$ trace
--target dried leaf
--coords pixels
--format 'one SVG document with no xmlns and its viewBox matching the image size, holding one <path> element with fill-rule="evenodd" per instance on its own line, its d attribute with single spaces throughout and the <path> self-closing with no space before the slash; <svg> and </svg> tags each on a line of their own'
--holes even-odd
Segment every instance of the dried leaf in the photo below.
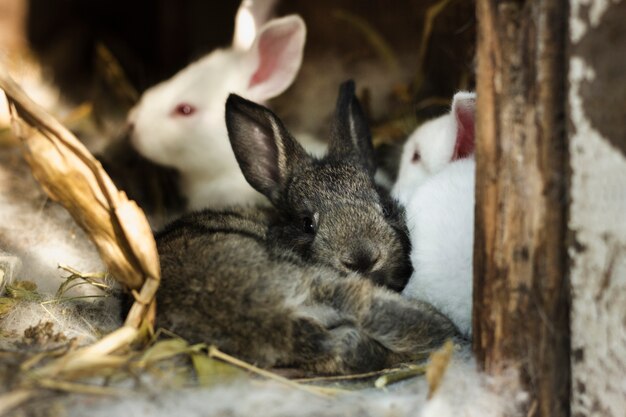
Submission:
<svg viewBox="0 0 626 417">
<path fill-rule="evenodd" d="M 233 366 L 212 358 L 203 353 L 199 352 L 191 355 L 192 362 L 198 381 L 201 386 L 209 386 L 213 385 L 245 375 L 243 371 Z"/>
<path fill-rule="evenodd" d="M 17 281 L 10 286 L 13 288 L 33 292 L 37 290 L 37 284 L 34 282 L 26 280 L 21 280 L 23 281 Z"/>
<path fill-rule="evenodd" d="M 141 266 L 142 270 L 147 272 L 149 277 L 159 277 L 160 275 L 158 255 L 156 249 L 154 239 L 144 239 L 143 236 L 152 236 L 152 231 L 142 211 L 134 201 L 126 200 L 117 207 L 115 212 L 119 220 L 121 228 L 131 249 L 133 254 L 137 255 L 137 260 Z"/>
<path fill-rule="evenodd" d="M 177 355 L 188 353 L 190 350 L 190 345 L 185 340 L 178 338 L 174 338 L 157 342 L 153 346 L 146 350 L 139 360 L 135 364 L 135 366 L 142 368 L 159 361 L 170 358 Z"/>
<path fill-rule="evenodd" d="M 10 297 L 17 300 L 32 301 L 40 301 L 43 297 L 36 291 L 37 287 L 35 283 L 28 281 L 17 281 L 7 286 L 6 290 L 7 294 Z"/>
<path fill-rule="evenodd" d="M 428 399 L 430 399 L 436 392 L 439 387 L 451 360 L 454 349 L 454 345 L 452 341 L 448 340 L 440 349 L 432 353 L 430 358 L 430 362 L 426 370 L 426 377 L 429 387 Z"/>
<path fill-rule="evenodd" d="M 18 301 L 16 299 L 12 298 L 4 297 L 0 297 L 0 317 L 4 316 L 10 312 L 14 307 Z"/>
</svg>

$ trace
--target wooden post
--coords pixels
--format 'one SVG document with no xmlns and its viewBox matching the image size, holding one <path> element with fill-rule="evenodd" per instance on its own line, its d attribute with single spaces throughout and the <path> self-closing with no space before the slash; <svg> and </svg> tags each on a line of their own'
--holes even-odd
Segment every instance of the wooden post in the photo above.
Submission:
<svg viewBox="0 0 626 417">
<path fill-rule="evenodd" d="M 477 0 L 478 34 L 476 176 L 476 207 L 474 271 L 474 349 L 479 363 L 488 373 L 497 374 L 506 366 L 516 368 L 530 397 L 527 414 L 531 416 L 557 417 L 568 416 L 570 391 L 569 300 L 566 241 L 568 164 L 564 114 L 565 110 L 567 11 L 567 0 L 506 1 Z"/>
</svg>

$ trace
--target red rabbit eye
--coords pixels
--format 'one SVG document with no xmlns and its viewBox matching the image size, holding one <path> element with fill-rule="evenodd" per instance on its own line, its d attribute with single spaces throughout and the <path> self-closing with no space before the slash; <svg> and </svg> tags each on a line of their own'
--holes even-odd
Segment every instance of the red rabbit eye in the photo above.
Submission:
<svg viewBox="0 0 626 417">
<path fill-rule="evenodd" d="M 196 110 L 194 106 L 190 104 L 186 103 L 181 103 L 177 105 L 173 111 L 173 114 L 178 116 L 182 116 L 186 117 L 192 115 Z"/>
<path fill-rule="evenodd" d="M 420 155 L 418 151 L 415 151 L 413 154 L 411 161 L 412 163 L 416 163 L 421 159 Z"/>
</svg>

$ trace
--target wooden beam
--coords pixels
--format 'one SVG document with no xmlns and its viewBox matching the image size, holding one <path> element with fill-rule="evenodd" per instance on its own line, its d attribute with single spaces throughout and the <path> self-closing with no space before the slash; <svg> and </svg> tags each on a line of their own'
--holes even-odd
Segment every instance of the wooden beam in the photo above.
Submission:
<svg viewBox="0 0 626 417">
<path fill-rule="evenodd" d="M 524 386 L 530 394 L 529 415 L 557 417 L 569 415 L 570 370 L 569 355 L 569 298 L 566 243 L 568 166 L 565 127 L 565 96 L 567 20 L 567 0 L 510 1 L 477 0 L 478 34 L 476 176 L 476 207 L 474 270 L 474 349 L 480 365 L 490 374 L 497 374 L 507 367 L 515 367 L 519 372 Z"/>
</svg>

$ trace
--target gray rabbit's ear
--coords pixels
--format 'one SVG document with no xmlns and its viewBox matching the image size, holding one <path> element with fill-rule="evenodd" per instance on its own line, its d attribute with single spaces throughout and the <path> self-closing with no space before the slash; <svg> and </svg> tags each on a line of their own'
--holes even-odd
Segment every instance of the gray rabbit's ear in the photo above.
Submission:
<svg viewBox="0 0 626 417">
<path fill-rule="evenodd" d="M 350 80 L 341 84 L 339 91 L 331 133 L 329 148 L 329 155 L 334 155 L 345 158 L 355 158 L 360 161 L 372 176 L 375 172 L 375 166 L 374 155 L 370 132 L 366 117 L 360 104 L 355 94 L 355 86 L 354 81 Z"/>
<path fill-rule="evenodd" d="M 295 141 L 287 131 L 278 117 L 268 109 L 232 93 L 228 98 L 226 104 L 226 123 L 232 148 L 241 170 L 249 184 L 258 191 L 265 195 L 272 203 L 276 204 L 290 176 L 296 168 L 307 160 L 307 155 L 299 143 Z"/>
</svg>

